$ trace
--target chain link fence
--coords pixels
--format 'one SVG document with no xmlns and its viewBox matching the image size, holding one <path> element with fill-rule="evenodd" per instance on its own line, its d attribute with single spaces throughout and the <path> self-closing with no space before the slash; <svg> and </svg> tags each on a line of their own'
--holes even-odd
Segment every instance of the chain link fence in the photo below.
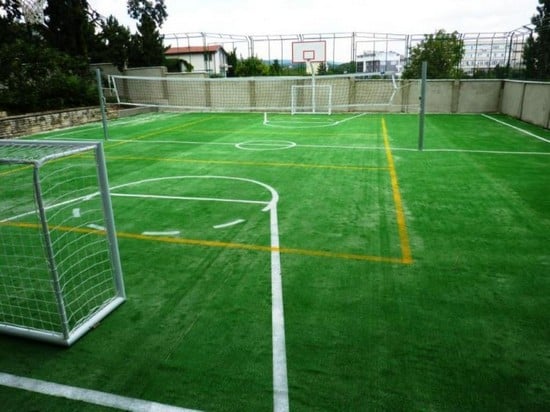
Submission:
<svg viewBox="0 0 550 412">
<path fill-rule="evenodd" d="M 166 46 L 178 48 L 190 48 L 202 47 L 206 49 L 215 45 L 222 46 L 227 53 L 235 51 L 238 58 L 258 57 L 270 65 L 277 60 L 280 65 L 292 65 L 292 42 L 321 40 L 326 42 L 327 63 L 331 68 L 346 64 L 358 72 L 393 72 L 400 73 L 408 62 L 410 51 L 425 39 L 426 34 L 408 34 L 348 32 L 270 35 L 239 35 L 201 32 L 199 33 L 166 33 L 164 38 Z M 465 53 L 459 67 L 467 77 L 485 77 L 492 72 L 504 71 L 506 77 L 518 77 L 520 72 L 524 68 L 523 55 L 524 46 L 533 29 L 531 24 L 506 32 L 464 33 L 459 35 L 463 41 Z"/>
</svg>

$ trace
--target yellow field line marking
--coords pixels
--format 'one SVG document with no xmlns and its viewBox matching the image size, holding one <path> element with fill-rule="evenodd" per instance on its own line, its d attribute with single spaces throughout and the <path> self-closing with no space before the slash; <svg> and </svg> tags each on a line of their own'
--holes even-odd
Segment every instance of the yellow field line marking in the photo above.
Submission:
<svg viewBox="0 0 550 412">
<path fill-rule="evenodd" d="M 303 130 L 297 131 L 293 131 L 289 129 L 274 129 L 272 128 L 267 131 L 259 130 L 243 130 L 238 132 L 238 136 L 271 136 L 275 135 L 303 137 L 308 139 L 325 138 L 337 138 L 341 136 L 326 132 L 324 133 L 316 133 L 313 135 L 304 135 Z M 352 131 L 346 131 L 345 136 L 347 137 L 376 138 L 376 132 L 366 133 L 363 131 L 354 132 Z M 201 131 L 197 134 L 204 135 L 227 135 L 229 130 L 220 130 L 210 129 L 208 130 Z"/>
<path fill-rule="evenodd" d="M 158 129 L 154 131 L 140 135 L 130 140 L 111 144 L 109 147 L 114 147 L 122 145 L 131 143 L 132 141 L 145 139 L 146 138 L 162 134 L 179 129 L 185 128 L 196 124 L 204 122 L 211 119 L 211 116 L 205 118 L 180 124 L 170 127 Z"/>
<path fill-rule="evenodd" d="M 318 164 L 296 163 L 264 162 L 236 161 L 222 160 L 209 160 L 177 158 L 159 158 L 151 157 L 117 156 L 107 155 L 108 160 L 135 161 L 161 161 L 170 162 L 193 163 L 216 164 L 232 165 L 251 166 L 284 167 L 308 168 L 346 170 L 362 171 L 367 170 L 388 170 L 388 167 L 361 166 L 343 165 L 326 165 Z"/>
<path fill-rule="evenodd" d="M 11 170 L 8 170 L 4 172 L 0 173 L 0 176 L 7 176 L 18 172 L 24 170 L 31 169 L 35 166 L 31 165 L 24 165 Z"/>
<path fill-rule="evenodd" d="M 265 252 L 278 252 L 282 254 L 287 254 L 348 260 L 354 260 L 397 264 L 410 263 L 401 258 L 359 254 L 316 250 L 297 248 L 277 247 L 273 247 L 265 245 L 260 245 L 230 242 L 160 236 L 155 236 L 124 232 L 117 232 L 117 237 L 123 239 L 147 241 L 205 247 L 214 247 L 232 249 L 247 250 Z M 97 234 L 105 234 L 104 230 L 93 229 L 89 228 L 52 225 L 49 230 L 55 230 L 78 233 Z M 0 226 L 5 226 L 36 229 L 42 226 L 36 223 L 14 222 L 0 222 Z"/>
<path fill-rule="evenodd" d="M 381 120 L 385 151 L 389 168 L 392 189 L 397 221 L 402 257 L 402 262 L 407 264 L 412 263 L 412 255 L 408 236 L 404 210 L 400 193 L 396 170 L 389 142 L 389 136 L 385 120 L 383 117 Z"/>
</svg>

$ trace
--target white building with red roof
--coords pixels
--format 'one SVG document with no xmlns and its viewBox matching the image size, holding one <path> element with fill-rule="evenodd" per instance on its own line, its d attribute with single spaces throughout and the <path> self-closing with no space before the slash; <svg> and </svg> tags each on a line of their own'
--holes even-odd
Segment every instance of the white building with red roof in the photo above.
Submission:
<svg viewBox="0 0 550 412">
<path fill-rule="evenodd" d="M 207 73 L 209 75 L 220 75 L 224 76 L 227 70 L 228 66 L 227 60 L 228 54 L 221 45 L 208 45 L 205 46 L 170 47 L 165 53 L 166 59 L 175 59 L 179 60 L 179 72 Z"/>
</svg>

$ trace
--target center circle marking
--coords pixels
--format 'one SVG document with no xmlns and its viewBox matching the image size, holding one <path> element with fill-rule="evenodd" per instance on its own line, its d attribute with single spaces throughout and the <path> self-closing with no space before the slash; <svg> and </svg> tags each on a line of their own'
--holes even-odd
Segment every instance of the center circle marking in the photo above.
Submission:
<svg viewBox="0 0 550 412">
<path fill-rule="evenodd" d="M 234 146 L 242 150 L 259 151 L 280 150 L 284 150 L 296 147 L 296 143 L 289 141 L 267 140 L 257 140 L 253 141 L 250 141 L 238 143 Z"/>
</svg>

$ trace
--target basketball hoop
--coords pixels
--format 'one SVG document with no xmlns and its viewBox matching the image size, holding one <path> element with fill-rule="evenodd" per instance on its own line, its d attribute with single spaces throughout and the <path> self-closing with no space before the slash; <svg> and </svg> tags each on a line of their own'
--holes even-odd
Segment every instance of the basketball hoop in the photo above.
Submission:
<svg viewBox="0 0 550 412">
<path fill-rule="evenodd" d="M 317 64 L 326 62 L 326 41 L 300 41 L 292 43 L 292 60 L 293 64 L 298 63 L 306 63 L 307 69 L 310 70 L 313 76 L 315 73 L 315 62 Z"/>
<path fill-rule="evenodd" d="M 46 0 L 20 0 L 23 15 L 27 24 L 45 25 L 44 11 L 44 7 Z"/>
<path fill-rule="evenodd" d="M 301 41 L 299 42 L 292 42 L 292 63 L 321 63 L 326 61 L 326 41 Z"/>
<path fill-rule="evenodd" d="M 301 41 L 292 43 L 292 63 L 305 63 L 311 72 L 311 102 L 312 112 L 316 113 L 316 80 L 314 63 L 324 63 L 326 60 L 326 41 Z"/>
</svg>

